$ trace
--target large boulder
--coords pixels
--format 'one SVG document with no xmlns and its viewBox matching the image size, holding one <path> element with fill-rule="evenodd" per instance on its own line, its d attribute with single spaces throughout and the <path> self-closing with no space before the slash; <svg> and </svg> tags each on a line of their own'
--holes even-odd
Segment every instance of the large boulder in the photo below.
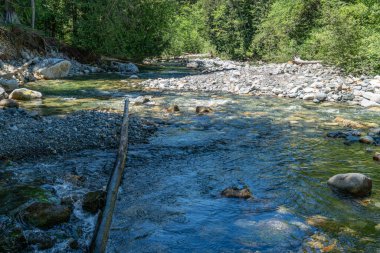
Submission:
<svg viewBox="0 0 380 253">
<path fill-rule="evenodd" d="M 20 88 L 22 89 L 17 89 L 12 92 L 9 96 L 10 99 L 27 101 L 35 99 L 39 99 L 42 98 L 42 94 L 39 92 L 31 90 L 24 88 Z"/>
<path fill-rule="evenodd" d="M 118 69 L 119 72 L 124 73 L 138 73 L 139 71 L 138 67 L 135 64 L 131 63 L 113 62 L 112 61 L 112 66 L 117 69 Z"/>
<path fill-rule="evenodd" d="M 4 100 L 0 100 L 0 108 L 19 108 L 19 106 L 18 102 L 15 101 L 11 99 L 2 99 Z"/>
<path fill-rule="evenodd" d="M 3 89 L 4 88 L 5 91 L 10 92 L 14 90 L 15 89 L 19 88 L 19 82 L 15 79 L 8 79 L 0 78 L 0 87 L 1 85 Z"/>
<path fill-rule="evenodd" d="M 8 95 L 4 89 L 0 86 L 0 100 L 8 98 Z"/>
<path fill-rule="evenodd" d="M 72 65 L 71 62 L 63 59 L 52 58 L 43 61 L 38 68 L 35 73 L 35 77 L 38 79 L 56 79 L 65 77 L 68 75 Z"/>
<path fill-rule="evenodd" d="M 372 180 L 368 177 L 362 174 L 358 173 L 348 173 L 346 174 L 338 174 L 330 178 L 327 183 L 333 189 L 343 193 L 348 194 L 359 197 L 366 196 L 370 194 L 372 189 Z"/>
<path fill-rule="evenodd" d="M 50 228 L 55 226 L 69 221 L 72 209 L 69 206 L 53 204 L 51 203 L 35 202 L 29 206 L 23 211 L 22 215 L 25 221 L 30 224 L 37 227 L 42 228 Z"/>
</svg>

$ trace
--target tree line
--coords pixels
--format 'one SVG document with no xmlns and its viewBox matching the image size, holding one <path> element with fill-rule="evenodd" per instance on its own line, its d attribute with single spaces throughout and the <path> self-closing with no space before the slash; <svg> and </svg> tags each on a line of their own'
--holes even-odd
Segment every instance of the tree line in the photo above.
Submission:
<svg viewBox="0 0 380 253">
<path fill-rule="evenodd" d="M 339 66 L 351 72 L 380 73 L 380 5 L 379 0 L 206 0 L 30 0 L 3 0 L 3 23 L 19 23 L 24 26 L 33 27 L 48 36 L 54 37 L 74 46 L 102 54 L 140 60 L 146 57 L 167 55 L 171 56 L 186 53 L 203 53 L 208 52 L 227 58 L 282 62 L 290 60 L 296 55 L 306 59 L 316 59 Z"/>
</svg>

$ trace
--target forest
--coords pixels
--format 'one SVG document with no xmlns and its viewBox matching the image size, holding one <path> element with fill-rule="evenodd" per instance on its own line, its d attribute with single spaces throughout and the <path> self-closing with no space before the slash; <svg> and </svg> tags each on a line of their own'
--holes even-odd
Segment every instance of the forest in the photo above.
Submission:
<svg viewBox="0 0 380 253">
<path fill-rule="evenodd" d="M 290 60 L 296 55 L 304 59 L 321 60 L 328 64 L 339 66 L 351 73 L 380 73 L 380 3 L 376 0 L 194 0 L 113 0 L 109 1 L 99 0 L 4 0 L 2 16 L 4 23 L 20 24 L 26 27 L 33 27 L 47 36 L 54 37 L 72 46 L 89 50 L 95 53 L 137 60 L 158 56 L 174 56 L 186 53 L 211 53 L 222 58 L 245 60 L 260 60 L 266 62 L 285 62 Z"/>
</svg>

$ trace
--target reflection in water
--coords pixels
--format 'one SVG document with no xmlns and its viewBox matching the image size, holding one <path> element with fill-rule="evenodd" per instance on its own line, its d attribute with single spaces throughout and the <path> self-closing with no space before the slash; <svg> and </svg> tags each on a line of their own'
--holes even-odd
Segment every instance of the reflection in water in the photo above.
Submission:
<svg viewBox="0 0 380 253">
<path fill-rule="evenodd" d="M 67 113 L 73 110 L 94 108 L 121 110 L 122 100 L 124 96 L 154 95 L 150 105 L 131 107 L 131 113 L 162 118 L 166 122 L 148 144 L 131 146 L 124 181 L 116 210 L 108 248 L 108 252 L 283 252 L 312 251 L 316 248 L 349 252 L 377 252 L 380 248 L 380 232 L 374 228 L 380 221 L 380 183 L 379 164 L 372 161 L 371 153 L 366 152 L 368 146 L 358 143 L 346 147 L 341 140 L 325 139 L 326 132 L 339 127 L 332 123 L 337 115 L 351 119 L 380 123 L 378 113 L 359 108 L 327 103 L 320 105 L 294 100 L 213 94 L 138 91 L 138 81 L 121 81 L 117 78 L 103 79 L 53 81 L 36 84 L 33 88 L 41 91 L 47 96 L 38 107 L 45 114 Z M 336 195 L 327 188 L 326 181 L 332 174 L 358 171 L 373 178 L 374 190 L 371 198 L 364 200 L 347 199 Z M 253 193 L 254 200 L 221 199 L 220 193 L 225 187 L 247 185 Z M 198 105 L 211 106 L 215 112 L 204 116 L 197 116 L 194 109 Z M 317 215 L 326 217 L 326 223 L 308 225 L 308 218 Z M 174 114 L 167 114 L 163 108 L 176 103 L 182 112 Z M 380 151 L 379 147 L 372 146 L 373 151 Z M 36 108 L 31 103 L 22 106 Z"/>
</svg>

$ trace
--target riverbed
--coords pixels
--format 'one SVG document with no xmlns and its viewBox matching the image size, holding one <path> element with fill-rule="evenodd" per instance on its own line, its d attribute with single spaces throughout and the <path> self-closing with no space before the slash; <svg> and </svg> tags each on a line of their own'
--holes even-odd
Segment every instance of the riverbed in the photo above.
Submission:
<svg viewBox="0 0 380 253">
<path fill-rule="evenodd" d="M 261 97 L 215 93 L 145 90 L 139 86 L 140 81 L 150 78 L 180 77 L 199 73 L 182 68 L 146 69 L 137 80 L 123 76 L 111 75 L 96 75 L 65 80 L 37 82 L 29 87 L 41 92 L 46 96 L 40 101 L 21 104 L 24 108 L 37 111 L 42 115 L 68 114 L 74 111 L 91 109 L 108 110 L 121 113 L 124 98 L 149 97 L 149 102 L 131 106 L 131 114 L 154 119 L 158 125 L 158 130 L 146 143 L 130 145 L 126 171 L 119 195 L 108 246 L 108 252 L 334 252 L 380 252 L 380 173 L 380 164 L 372 160 L 372 153 L 380 151 L 380 147 L 356 143 L 347 145 L 341 139 L 330 139 L 325 136 L 330 131 L 344 129 L 333 122 L 336 116 L 361 122 L 380 124 L 378 112 L 356 106 L 334 103 L 315 104 L 311 102 L 281 98 Z M 114 159 L 114 150 L 89 150 L 63 156 L 11 164 L 7 165 L 6 170 L 17 174 L 18 179 L 32 178 L 42 174 L 49 179 L 37 186 L 50 191 L 55 196 L 45 197 L 52 199 L 73 195 L 82 196 L 86 191 L 104 188 Z M 354 199 L 336 194 L 329 189 L 326 182 L 333 174 L 359 171 L 373 178 L 374 189 L 370 198 Z M 70 225 L 64 226 L 68 231 L 81 228 L 81 232 L 61 235 L 55 247 L 42 252 L 75 252 L 67 247 L 67 239 L 72 236 L 84 246 L 90 238 L 96 217 L 81 211 L 80 198 L 76 202 Z M 247 200 L 222 198 L 220 192 L 230 186 L 249 187 L 255 197 Z M 204 115 L 195 114 L 195 106 L 209 106 L 214 112 Z M 67 178 L 68 172 L 86 178 L 83 183 Z M 180 112 L 170 113 L 165 110 L 172 105 L 178 105 Z"/>
</svg>

